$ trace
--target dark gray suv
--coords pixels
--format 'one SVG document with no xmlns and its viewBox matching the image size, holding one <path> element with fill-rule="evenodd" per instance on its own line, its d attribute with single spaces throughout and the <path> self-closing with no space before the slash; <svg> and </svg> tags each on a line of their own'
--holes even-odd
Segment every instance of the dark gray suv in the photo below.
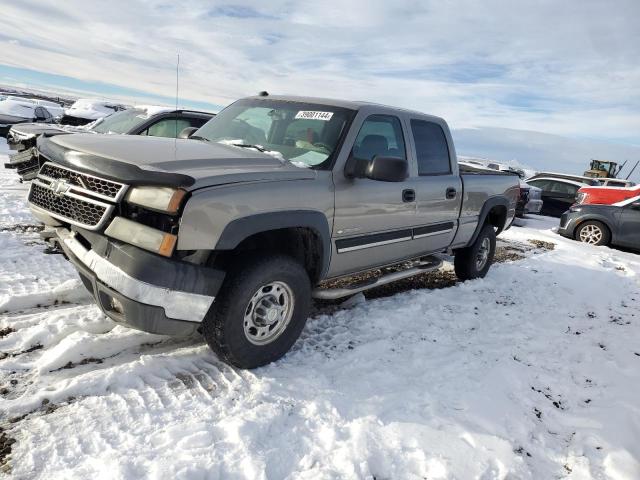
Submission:
<svg viewBox="0 0 640 480">
<path fill-rule="evenodd" d="M 560 235 L 594 245 L 614 245 L 636 249 L 640 249 L 640 198 L 636 197 L 616 205 L 579 205 L 573 206 L 562 215 L 558 232 Z"/>
</svg>

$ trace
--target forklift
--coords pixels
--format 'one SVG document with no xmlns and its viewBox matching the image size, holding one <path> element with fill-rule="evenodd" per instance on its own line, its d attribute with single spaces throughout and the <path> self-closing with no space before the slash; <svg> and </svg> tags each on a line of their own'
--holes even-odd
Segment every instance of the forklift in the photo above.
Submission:
<svg viewBox="0 0 640 480">
<path fill-rule="evenodd" d="M 598 160 L 592 159 L 590 167 L 584 174 L 585 177 L 594 178 L 618 178 L 618 175 L 627 163 L 626 160 L 619 168 L 617 163 L 604 160 Z M 638 161 L 626 177 L 629 178 L 640 162 Z"/>
<path fill-rule="evenodd" d="M 622 164 L 618 169 L 618 163 L 611 161 L 604 161 L 600 160 L 592 159 L 590 165 L 590 169 L 584 172 L 584 177 L 595 178 L 616 178 L 618 173 L 620 172 L 626 163 L 626 162 Z"/>
</svg>

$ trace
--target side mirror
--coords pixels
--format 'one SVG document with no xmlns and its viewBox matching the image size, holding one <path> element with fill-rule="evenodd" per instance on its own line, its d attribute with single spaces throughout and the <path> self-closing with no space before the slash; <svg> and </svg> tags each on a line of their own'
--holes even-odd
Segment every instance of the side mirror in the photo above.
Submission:
<svg viewBox="0 0 640 480">
<path fill-rule="evenodd" d="M 374 180 L 390 182 L 397 182 L 404 181 L 408 175 L 408 165 L 406 160 L 396 157 L 389 157 L 375 156 L 368 164 L 365 169 L 365 177 Z"/>
<path fill-rule="evenodd" d="M 186 127 L 179 133 L 178 138 L 181 139 L 187 139 L 191 137 L 198 129 L 199 128 L 191 127 Z"/>
</svg>

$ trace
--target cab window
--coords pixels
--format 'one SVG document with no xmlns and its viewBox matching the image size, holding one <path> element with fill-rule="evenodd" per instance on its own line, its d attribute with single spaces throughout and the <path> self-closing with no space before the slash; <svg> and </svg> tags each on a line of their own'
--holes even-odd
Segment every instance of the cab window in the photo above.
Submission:
<svg viewBox="0 0 640 480">
<path fill-rule="evenodd" d="M 397 117 L 386 115 L 371 115 L 366 119 L 361 128 L 355 141 L 353 149 L 353 155 L 357 158 L 365 160 L 372 160 L 375 156 L 386 157 L 394 157 L 406 160 L 406 152 L 404 138 L 400 121 Z"/>
<path fill-rule="evenodd" d="M 427 121 L 412 119 L 411 124 L 412 133 L 414 138 L 416 151 L 419 175 L 443 175 L 451 173 L 451 168 L 447 141 L 443 130 L 438 124 Z"/>
</svg>

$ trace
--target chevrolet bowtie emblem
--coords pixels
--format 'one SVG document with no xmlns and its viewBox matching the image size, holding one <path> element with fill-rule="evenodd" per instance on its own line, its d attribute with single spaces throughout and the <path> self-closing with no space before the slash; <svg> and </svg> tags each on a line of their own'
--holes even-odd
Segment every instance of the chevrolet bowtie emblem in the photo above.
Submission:
<svg viewBox="0 0 640 480">
<path fill-rule="evenodd" d="M 61 197 L 70 189 L 70 185 L 64 180 L 62 179 L 58 179 L 60 180 L 55 180 L 50 184 L 50 188 L 52 189 L 54 194 L 59 197 Z"/>
</svg>

